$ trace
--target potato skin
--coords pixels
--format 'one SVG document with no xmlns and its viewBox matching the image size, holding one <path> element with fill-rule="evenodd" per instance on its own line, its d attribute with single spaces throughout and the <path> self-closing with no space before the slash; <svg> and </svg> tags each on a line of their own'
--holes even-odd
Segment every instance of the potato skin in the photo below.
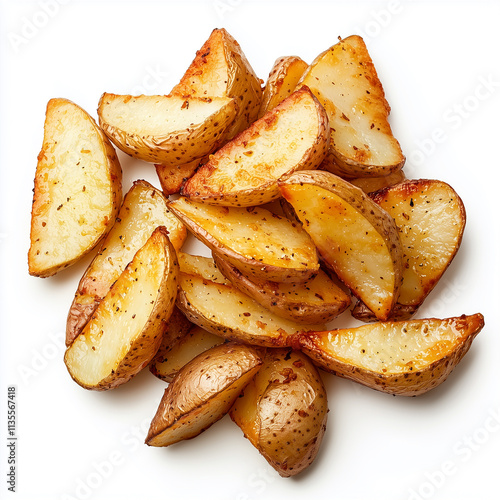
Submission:
<svg viewBox="0 0 500 500">
<path fill-rule="evenodd" d="M 232 342 L 216 346 L 199 355 L 185 365 L 176 375 L 165 391 L 146 438 L 146 444 L 153 446 L 167 446 L 184 439 L 191 439 L 205 430 L 227 413 L 243 388 L 260 368 L 262 361 L 257 350 L 249 346 Z M 212 405 L 217 406 L 212 412 Z"/>
<path fill-rule="evenodd" d="M 282 348 L 266 350 L 263 366 L 243 391 L 231 410 L 230 415 L 234 422 L 242 429 L 243 433 L 282 477 L 294 476 L 310 466 L 317 454 L 325 431 L 328 411 L 327 394 L 319 372 L 308 357 L 300 352 Z"/>
</svg>

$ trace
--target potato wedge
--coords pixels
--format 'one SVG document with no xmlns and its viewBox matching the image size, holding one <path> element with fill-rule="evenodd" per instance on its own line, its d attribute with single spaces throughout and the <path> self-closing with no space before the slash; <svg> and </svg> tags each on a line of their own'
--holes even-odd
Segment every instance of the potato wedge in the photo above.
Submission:
<svg viewBox="0 0 500 500">
<path fill-rule="evenodd" d="M 148 162 L 158 163 L 171 167 L 192 162 L 197 159 L 201 159 L 216 149 L 220 145 L 236 115 L 238 105 L 235 99 L 223 97 L 144 96 L 119 95 L 104 93 L 99 102 L 98 112 L 100 125 L 105 133 L 116 146 L 127 154 Z"/>
<path fill-rule="evenodd" d="M 251 379 L 263 363 L 257 351 L 252 347 L 234 343 L 227 343 L 215 347 L 197 356 L 180 370 L 165 391 L 146 437 L 146 444 L 153 446 L 168 446 L 177 442 L 197 436 L 226 414 L 244 387 Z"/>
<path fill-rule="evenodd" d="M 214 252 L 213 257 L 217 267 L 221 272 L 235 287 L 278 316 L 300 323 L 308 324 L 321 323 L 326 323 L 332 320 L 348 308 L 351 303 L 351 298 L 320 269 L 315 277 L 306 283 L 282 283 L 257 279 L 245 275 Z"/>
<path fill-rule="evenodd" d="M 177 306 L 182 310 L 189 320 L 210 332 L 230 340 L 238 341 L 248 344 L 266 347 L 277 347 L 285 345 L 287 337 L 303 329 L 303 324 L 282 318 L 274 314 L 245 294 L 239 291 L 217 271 L 213 273 L 213 260 L 206 257 L 196 257 L 195 259 L 189 258 L 189 267 L 184 264 L 180 264 L 179 291 L 177 298 Z M 308 327 L 316 330 L 319 328 L 311 325 Z M 215 277 L 210 280 L 210 274 Z"/>
<path fill-rule="evenodd" d="M 397 228 L 393 218 L 384 210 L 367 196 L 363 191 L 337 176 L 325 171 L 296 172 L 279 183 L 283 197 L 291 204 L 296 214 L 313 240 L 325 264 L 334 271 L 350 290 L 370 308 L 379 320 L 387 320 L 398 297 L 402 276 L 402 250 Z"/>
<path fill-rule="evenodd" d="M 406 181 L 395 186 L 389 187 L 372 194 L 371 198 L 394 218 L 398 229 L 403 251 L 403 279 L 398 300 L 390 319 L 407 319 L 414 314 L 437 283 L 452 261 L 460 246 L 466 222 L 466 213 L 462 200 L 453 188 L 446 183 L 438 180 L 419 179 Z M 353 316 L 362 320 L 374 320 L 373 315 L 368 315 L 360 303 L 353 311 Z"/>
<path fill-rule="evenodd" d="M 144 180 L 137 180 L 125 196 L 117 218 L 112 228 L 101 245 L 99 252 L 90 264 L 80 281 L 68 314 L 66 328 L 66 344 L 70 345 L 80 333 L 101 301 L 136 253 L 146 242 L 149 237 L 158 226 L 165 226 L 168 232 L 169 238 L 175 250 L 179 250 L 185 241 L 187 234 L 186 228 L 170 211 L 167 206 L 167 201 L 160 191 Z"/>
<path fill-rule="evenodd" d="M 380 391 L 395 395 L 414 396 L 422 394 L 439 385 L 445 380 L 469 349 L 474 338 L 484 326 L 484 318 L 480 313 L 468 316 L 464 315 L 445 319 L 423 319 L 395 322 L 390 321 L 375 323 L 358 327 L 319 332 L 305 332 L 290 339 L 295 346 L 300 345 L 301 349 L 323 369 Z"/>
<path fill-rule="evenodd" d="M 239 104 L 236 116 L 227 133 L 226 140 L 232 139 L 235 135 L 245 129 L 257 118 L 262 98 L 261 82 L 255 73 L 237 41 L 224 29 L 214 29 L 207 40 L 199 51 L 179 83 L 172 90 L 170 95 L 206 97 L 216 96 L 221 97 L 234 98 Z"/>
<path fill-rule="evenodd" d="M 123 272 L 98 306 L 94 314 L 81 333 L 66 351 L 64 361 L 71 376 L 78 384 L 87 389 L 101 390 L 112 389 L 126 382 L 149 363 L 159 348 L 164 321 L 168 321 L 173 310 L 177 293 L 178 266 L 175 250 L 170 242 L 165 228 L 161 225 L 154 232 Z"/>
<path fill-rule="evenodd" d="M 241 396 L 237 399 L 230 412 L 231 419 L 242 429 L 243 433 L 281 476 L 288 477 L 296 475 L 306 469 L 314 460 L 319 450 L 326 427 L 328 409 L 326 389 L 318 371 L 309 358 L 300 352 L 287 349 L 268 349 L 263 359 L 263 365 L 249 384 L 244 388 Z"/>
<path fill-rule="evenodd" d="M 352 184 L 362 189 L 366 193 L 372 193 L 380 190 L 387 187 L 392 186 L 404 181 L 406 178 L 404 171 L 403 169 L 395 171 L 394 173 L 385 176 L 379 177 L 360 177 L 349 180 Z"/>
<path fill-rule="evenodd" d="M 188 332 L 183 335 L 173 342 L 168 342 L 164 336 L 162 342 L 157 353 L 150 364 L 150 371 L 159 378 L 167 382 L 171 382 L 178 371 L 186 364 L 200 354 L 217 345 L 224 343 L 225 339 L 219 336 L 213 334 L 191 323 L 191 327 Z"/>
<path fill-rule="evenodd" d="M 47 103 L 42 150 L 39 154 L 34 183 L 34 191 L 31 218 L 30 247 L 28 254 L 29 274 L 33 276 L 48 277 L 71 265 L 96 246 L 109 229 L 115 218 L 121 202 L 122 193 L 121 188 L 122 171 L 114 149 L 92 117 L 81 108 L 67 99 L 55 98 Z"/>
<path fill-rule="evenodd" d="M 277 180 L 299 170 L 311 170 L 319 167 L 327 152 L 329 139 L 329 127 L 326 113 L 318 101 L 306 86 L 295 92 L 210 157 L 182 187 L 181 194 L 193 200 L 229 206 L 255 206 L 270 202 L 280 197 Z"/>
<path fill-rule="evenodd" d="M 230 285 L 230 282 L 220 271 L 216 266 L 213 258 L 202 256 L 191 255 L 191 254 L 184 252 L 179 252 L 178 256 L 180 272 L 191 275 L 198 275 L 204 279 L 215 283 L 226 284 Z"/>
<path fill-rule="evenodd" d="M 283 101 L 287 97 L 294 92 L 301 77 L 308 68 L 308 64 L 299 57 L 295 56 L 287 56 L 276 59 L 270 72 L 265 85 L 261 104 L 258 117 L 260 118 Z"/>
<path fill-rule="evenodd" d="M 354 35 L 346 38 L 317 56 L 303 76 L 298 85 L 307 85 L 325 108 L 329 117 L 331 134 L 329 154 L 326 162 L 329 170 L 338 175 L 349 177 L 384 176 L 402 168 L 405 161 L 400 145 L 393 135 L 388 119 L 390 107 L 386 100 L 383 88 L 365 44 L 361 37 Z"/>
<path fill-rule="evenodd" d="M 210 248 L 221 255 L 239 269 L 249 275 L 274 281 L 289 282 L 304 282 L 318 273 L 319 265 L 316 249 L 309 235 L 299 225 L 259 207 L 248 208 L 224 207 L 195 202 L 183 197 L 169 203 L 170 209 L 186 226 L 191 233 Z"/>
<path fill-rule="evenodd" d="M 196 159 L 191 162 L 174 166 L 155 164 L 156 172 L 163 192 L 165 196 L 179 193 L 184 182 L 191 177 L 199 166 L 207 161 L 207 157 L 202 159 Z"/>
</svg>

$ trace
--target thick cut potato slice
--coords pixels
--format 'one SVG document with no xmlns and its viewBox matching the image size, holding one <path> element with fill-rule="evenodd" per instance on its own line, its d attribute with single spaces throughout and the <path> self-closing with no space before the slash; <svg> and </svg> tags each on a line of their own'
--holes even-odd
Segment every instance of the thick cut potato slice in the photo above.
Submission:
<svg viewBox="0 0 500 500">
<path fill-rule="evenodd" d="M 305 324 L 326 323 L 332 320 L 348 308 L 352 299 L 320 269 L 315 277 L 306 283 L 282 283 L 257 279 L 245 275 L 235 267 L 214 253 L 213 255 L 216 266 L 221 272 L 236 288 L 249 296 L 270 311 L 281 317 Z"/>
<path fill-rule="evenodd" d="M 29 273 L 34 276 L 48 277 L 73 264 L 98 244 L 113 222 L 121 202 L 121 168 L 114 149 L 93 118 L 81 108 L 69 100 L 57 98 L 48 102 L 46 112 L 43 143 L 36 170 L 31 220 L 30 247 L 28 254 Z"/>
<path fill-rule="evenodd" d="M 389 187 L 371 195 L 372 199 L 390 214 L 394 219 L 398 228 L 403 252 L 403 279 L 397 304 L 391 316 L 392 319 L 407 319 L 414 314 L 437 283 L 452 261 L 460 246 L 466 222 L 466 213 L 462 200 L 451 186 L 442 181 L 422 179 L 406 181 L 393 187 Z M 359 319 L 368 320 L 363 308 L 360 304 L 353 311 L 353 315 Z M 368 319 L 375 319 L 372 315 L 368 315 Z"/>
<path fill-rule="evenodd" d="M 381 322 L 352 328 L 318 332 L 305 332 L 290 340 L 295 347 L 300 346 L 321 368 L 374 389 L 396 395 L 413 396 L 425 393 L 443 382 L 469 349 L 474 338 L 484 326 L 484 319 L 481 313 L 469 316 L 454 317 L 445 319 L 424 319 L 395 322 Z"/>
<path fill-rule="evenodd" d="M 372 193 L 380 190 L 384 188 L 392 186 L 404 181 L 406 178 L 404 171 L 402 169 L 386 176 L 378 177 L 360 177 L 349 180 L 352 184 L 362 189 L 366 193 Z"/>
<path fill-rule="evenodd" d="M 360 189 L 331 173 L 322 171 L 297 172 L 279 184 L 284 199 L 291 204 L 297 216 L 313 240 L 323 260 L 351 290 L 358 297 L 370 308 L 379 320 L 387 320 L 399 295 L 402 276 L 402 248 L 395 222 L 389 214 L 373 201 Z"/>
<path fill-rule="evenodd" d="M 289 282 L 304 282 L 318 273 L 319 265 L 316 249 L 309 235 L 299 225 L 260 207 L 244 208 L 216 206 L 192 201 L 183 197 L 169 203 L 170 208 L 180 219 L 194 236 L 246 274 L 274 281 Z"/>
<path fill-rule="evenodd" d="M 261 106 L 259 112 L 259 119 L 269 111 L 274 108 L 292 93 L 294 92 L 301 77 L 308 68 L 308 64 L 299 57 L 295 56 L 287 56 L 276 59 L 270 72 L 264 89 Z"/>
<path fill-rule="evenodd" d="M 298 85 L 307 85 L 325 108 L 329 116 L 331 134 L 328 167 L 335 174 L 348 177 L 381 176 L 387 175 L 401 168 L 405 161 L 400 145 L 393 135 L 388 120 L 390 107 L 386 100 L 383 88 L 363 39 L 358 36 L 349 36 L 319 55 L 312 63 Z"/>
<path fill-rule="evenodd" d="M 227 140 L 231 139 L 238 133 L 245 129 L 257 118 L 262 98 L 261 82 L 255 73 L 237 41 L 224 29 L 214 29 L 209 37 L 199 51 L 179 83 L 172 90 L 170 95 L 206 97 L 215 96 L 233 98 L 239 103 L 237 114 L 227 133 Z"/>
<path fill-rule="evenodd" d="M 68 314 L 66 329 L 66 342 L 69 346 L 82 330 L 101 301 L 135 254 L 146 242 L 149 237 L 158 226 L 165 226 L 168 232 L 169 238 L 175 250 L 179 250 L 186 239 L 187 231 L 185 227 L 170 211 L 167 206 L 167 201 L 160 191 L 144 180 L 140 180 L 135 182 L 125 197 L 115 222 L 101 246 L 99 252 L 90 264 L 80 281 Z"/>
<path fill-rule="evenodd" d="M 182 187 L 181 194 L 193 200 L 229 206 L 253 206 L 265 204 L 280 197 L 277 180 L 299 170 L 311 170 L 319 167 L 327 152 L 329 140 L 329 132 L 328 119 L 324 110 L 309 89 L 304 87 L 294 93 L 239 135 L 216 152 Z"/>
<path fill-rule="evenodd" d="M 206 257 L 183 257 L 180 266 L 179 291 L 177 299 L 177 305 L 192 322 L 212 333 L 227 339 L 264 347 L 277 347 L 285 345 L 287 337 L 303 329 L 304 325 L 281 317 L 273 313 L 233 286 L 218 270 L 214 270 L 213 260 Z M 310 325 L 310 329 L 318 330 L 318 327 Z"/>
<path fill-rule="evenodd" d="M 243 433 L 281 476 L 288 477 L 298 474 L 309 466 L 314 460 L 320 447 L 326 427 L 328 408 L 326 391 L 319 372 L 308 357 L 299 352 L 286 349 L 268 349 L 263 360 L 263 365 L 253 379 L 244 389 L 241 397 L 237 399 L 230 412 L 231 419 L 242 429 Z"/>
<path fill-rule="evenodd" d="M 186 364 L 200 354 L 215 346 L 226 342 L 223 338 L 215 335 L 189 322 L 192 327 L 188 332 L 173 342 L 167 342 L 164 337 L 157 353 L 150 364 L 150 371 L 159 378 L 167 382 L 171 382 L 178 371 Z"/>
<path fill-rule="evenodd" d="M 177 374 L 165 391 L 146 437 L 146 444 L 153 446 L 168 446 L 177 442 L 197 436 L 226 414 L 244 387 L 258 370 L 262 363 L 257 351 L 252 347 L 234 343 L 227 343 L 213 348 L 199 355 L 184 366 Z"/>
<path fill-rule="evenodd" d="M 127 154 L 145 161 L 174 167 L 200 159 L 212 152 L 219 146 L 229 127 L 235 118 L 238 104 L 233 98 L 221 97 L 145 96 L 118 95 L 105 93 L 101 97 L 98 109 L 99 121 L 103 130 L 115 145 Z"/>
<path fill-rule="evenodd" d="M 165 228 L 161 225 L 153 233 L 146 243 L 137 253 L 98 306 L 94 314 L 81 333 L 66 351 L 64 360 L 70 374 L 78 384 L 87 389 L 104 390 L 114 388 L 126 382 L 149 363 L 159 348 L 164 321 L 168 321 L 173 310 L 177 293 L 178 266 L 175 250 L 169 240 Z"/>
</svg>

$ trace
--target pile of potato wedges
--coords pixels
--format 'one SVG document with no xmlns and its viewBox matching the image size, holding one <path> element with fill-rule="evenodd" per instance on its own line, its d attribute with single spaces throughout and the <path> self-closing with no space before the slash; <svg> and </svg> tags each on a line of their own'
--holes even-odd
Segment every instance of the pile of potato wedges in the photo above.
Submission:
<svg viewBox="0 0 500 500">
<path fill-rule="evenodd" d="M 215 29 L 169 95 L 135 96 L 104 93 L 98 103 L 97 120 L 68 99 L 52 98 L 47 105 L 43 142 L 36 169 L 28 262 L 31 276 L 50 277 L 97 249 L 77 288 L 67 319 L 65 363 L 74 382 L 87 389 L 108 390 L 121 386 L 146 367 L 167 384 L 145 441 L 149 446 L 166 446 L 198 435 L 227 413 L 280 476 L 293 476 L 313 463 L 325 432 L 328 412 L 327 392 L 322 380 L 326 371 L 389 394 L 418 396 L 441 384 L 466 353 L 485 322 L 481 313 L 457 317 L 413 319 L 415 314 L 453 260 L 461 244 L 466 221 L 464 204 L 452 186 L 440 180 L 405 178 L 405 157 L 389 123 L 390 106 L 364 41 L 359 35 L 340 39 L 308 64 L 297 56 L 278 57 L 263 86 L 237 42 L 225 29 Z M 159 188 L 139 178 L 122 199 L 122 171 L 115 149 L 148 163 L 157 172 Z M 184 248 L 189 237 L 205 244 L 212 257 L 189 254 Z M 361 326 L 335 329 L 335 317 L 350 313 Z"/>
</svg>

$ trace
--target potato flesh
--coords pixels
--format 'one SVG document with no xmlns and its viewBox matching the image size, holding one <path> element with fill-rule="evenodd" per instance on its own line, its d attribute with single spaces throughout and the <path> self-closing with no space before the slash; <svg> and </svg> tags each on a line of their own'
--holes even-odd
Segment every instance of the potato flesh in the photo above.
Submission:
<svg viewBox="0 0 500 500">
<path fill-rule="evenodd" d="M 298 169 L 310 169 L 317 168 L 325 156 L 327 144 L 327 120 L 323 110 L 319 108 L 316 100 L 308 90 L 301 90 L 296 93 L 269 114 L 253 124 L 244 132 L 213 155 L 209 160 L 185 185 L 182 192 L 193 199 L 205 199 L 210 202 L 236 206 L 261 205 L 279 197 L 278 187 L 270 185 L 285 174 Z M 245 200 L 244 191 L 260 190 L 256 197 Z"/>
<path fill-rule="evenodd" d="M 300 79 L 309 66 L 298 56 L 288 56 L 286 57 L 278 58 L 273 65 L 264 90 L 261 106 L 259 113 L 260 118 L 268 111 L 274 108 L 292 93 L 295 89 Z"/>
<path fill-rule="evenodd" d="M 398 322 L 381 322 L 350 329 L 334 330 L 330 332 L 319 332 L 315 334 L 313 342 L 317 347 L 328 355 L 345 362 L 380 374 L 397 374 L 421 370 L 452 352 L 469 332 L 458 324 L 457 318 L 442 320 L 433 318 L 428 319 Z"/>
<path fill-rule="evenodd" d="M 216 283 L 229 284 L 229 281 L 224 277 L 216 266 L 212 258 L 201 256 L 196 256 L 183 252 L 178 253 L 180 271 L 185 274 L 194 275 L 198 275 L 205 279 Z"/>
<path fill-rule="evenodd" d="M 153 235 L 137 253 L 133 260 L 120 276 L 112 288 L 100 303 L 94 315 L 66 352 L 65 361 L 72 377 L 82 386 L 92 388 L 98 387 L 101 382 L 114 374 L 134 343 L 139 339 L 142 341 L 136 347 L 136 361 L 140 361 L 139 366 L 146 364 L 157 350 L 159 343 L 155 339 L 160 336 L 161 318 L 156 319 L 158 327 L 150 329 L 146 338 L 140 338 L 156 305 L 162 284 L 170 263 L 164 249 Z M 138 360 L 143 352 L 149 350 L 147 359 Z M 173 306 L 174 294 L 171 298 L 170 313 Z M 156 341 L 156 347 L 151 349 L 150 346 Z M 171 291 L 174 292 L 176 280 Z"/>
<path fill-rule="evenodd" d="M 121 170 L 117 160 L 109 157 L 104 143 L 105 139 L 92 118 L 83 110 L 71 102 L 63 99 L 53 99 L 48 103 L 43 145 L 38 160 L 32 216 L 32 241 L 29 253 L 30 273 L 43 276 L 53 274 L 62 266 L 68 265 L 88 251 L 97 243 L 113 219 L 121 197 L 121 187 L 117 191 L 117 197 L 113 194 L 115 182 L 121 182 Z M 116 162 L 115 168 L 110 169 L 109 162 Z"/>
<path fill-rule="evenodd" d="M 232 99 L 223 97 L 199 98 L 191 98 L 187 99 L 180 96 L 140 96 L 134 97 L 125 95 L 121 96 L 110 94 L 103 94 L 102 119 L 107 123 L 117 128 L 133 134 L 159 136 L 164 136 L 177 131 L 181 131 L 189 129 L 208 120 L 214 114 L 232 102 Z"/>
<path fill-rule="evenodd" d="M 405 263 L 403 267 L 403 280 L 398 301 L 402 305 L 419 305 L 434 286 L 448 266 L 460 245 L 465 224 L 465 210 L 462 202 L 456 192 L 447 184 L 441 181 L 423 180 L 413 180 L 374 195 L 373 199 L 393 217 L 398 228 L 403 249 L 403 259 Z"/>
<path fill-rule="evenodd" d="M 299 84 L 307 85 L 324 106 L 329 116 L 331 131 L 331 148 L 345 160 L 368 165 L 401 166 L 404 159 L 399 144 L 393 136 L 387 120 L 390 108 L 385 99 L 384 92 L 375 72 L 371 59 L 361 38 L 357 36 L 351 36 L 341 41 L 320 55 L 311 65 Z"/>
<path fill-rule="evenodd" d="M 381 304 L 392 303 L 395 287 L 395 275 L 391 270 L 393 266 L 393 260 L 390 254 L 385 240 L 372 224 L 353 207 L 338 195 L 312 184 L 283 185 L 282 190 L 286 200 L 294 206 L 297 215 L 312 238 L 320 254 L 334 270 L 342 281 L 354 288 L 355 295 L 362 296 L 370 309 L 379 309 Z"/>
<path fill-rule="evenodd" d="M 191 321 L 213 333 L 227 338 L 255 345 L 268 346 L 283 345 L 284 339 L 303 328 L 300 324 L 277 316 L 269 311 L 249 297 L 228 284 L 214 283 L 200 276 L 186 274 L 181 272 L 179 281 L 181 294 L 184 298 L 184 303 L 189 303 L 188 308 L 178 301 L 178 305 L 185 313 Z M 312 329 L 318 328 L 311 325 Z"/>
<path fill-rule="evenodd" d="M 185 216 L 182 220 L 195 235 L 211 248 L 225 254 L 227 248 L 232 255 L 236 254 L 246 261 L 255 261 L 255 266 L 271 265 L 287 270 L 295 270 L 316 272 L 319 267 L 315 247 L 308 234 L 298 225 L 282 217 L 277 216 L 266 210 L 258 207 L 246 209 L 231 207 L 222 207 L 193 202 L 184 198 L 180 198 L 169 205 L 175 212 Z"/>
</svg>

